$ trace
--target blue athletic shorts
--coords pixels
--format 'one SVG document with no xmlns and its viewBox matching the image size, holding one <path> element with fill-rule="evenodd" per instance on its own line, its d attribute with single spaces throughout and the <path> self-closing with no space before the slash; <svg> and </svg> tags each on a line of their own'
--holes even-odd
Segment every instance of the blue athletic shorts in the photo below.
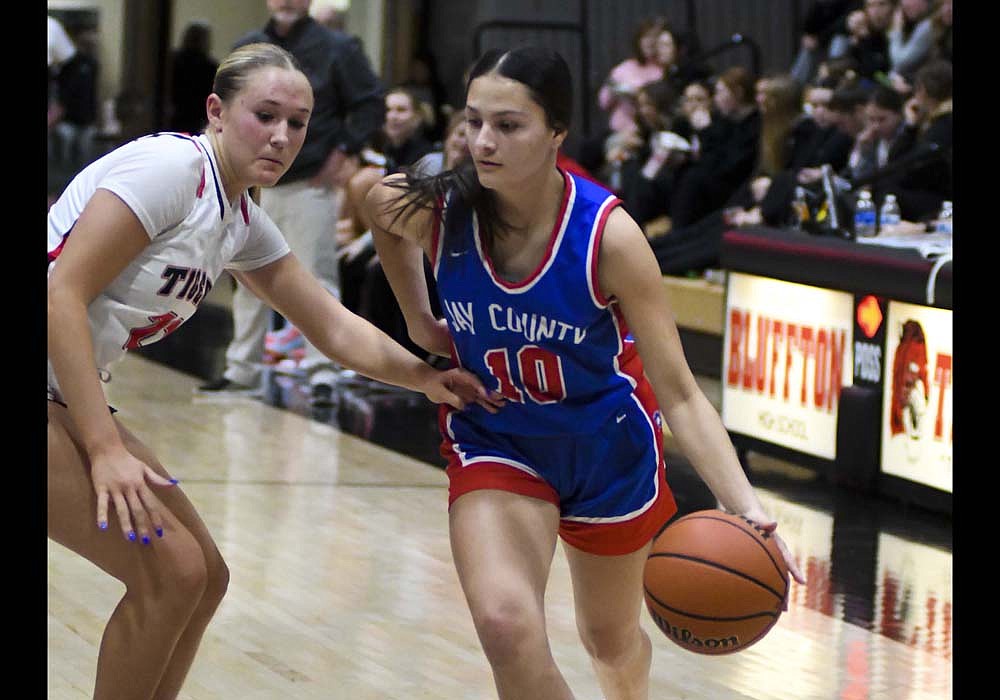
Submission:
<svg viewBox="0 0 1000 700">
<path fill-rule="evenodd" d="M 441 410 L 442 454 L 448 462 L 449 506 L 467 492 L 482 489 L 498 489 L 545 500 L 559 507 L 561 518 L 559 535 L 572 546 L 594 554 L 617 555 L 630 553 L 644 546 L 676 512 L 677 506 L 665 479 L 662 424 L 651 390 L 643 391 L 628 399 L 609 419 L 605 428 L 593 434 L 529 437 L 483 431 L 463 413 L 444 405 Z"/>
</svg>

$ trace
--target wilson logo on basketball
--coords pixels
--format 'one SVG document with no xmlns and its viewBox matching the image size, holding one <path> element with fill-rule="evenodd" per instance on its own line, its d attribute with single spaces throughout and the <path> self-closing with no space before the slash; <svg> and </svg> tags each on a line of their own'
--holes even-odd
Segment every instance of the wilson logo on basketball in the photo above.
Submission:
<svg viewBox="0 0 1000 700">
<path fill-rule="evenodd" d="M 723 650 L 728 649 L 735 650 L 741 646 L 738 637 L 734 635 L 727 638 L 713 638 L 701 639 L 695 636 L 690 630 L 673 625 L 654 610 L 650 609 L 650 615 L 661 631 L 671 637 L 678 643 L 688 647 Z"/>
</svg>

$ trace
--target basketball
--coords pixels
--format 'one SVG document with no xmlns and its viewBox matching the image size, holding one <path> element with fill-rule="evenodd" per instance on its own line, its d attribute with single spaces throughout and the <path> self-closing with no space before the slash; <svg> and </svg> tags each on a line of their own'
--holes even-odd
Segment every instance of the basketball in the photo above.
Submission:
<svg viewBox="0 0 1000 700">
<path fill-rule="evenodd" d="M 710 655 L 722 655 L 745 649 L 760 640 L 778 622 L 788 590 L 788 571 L 775 539 L 743 518 L 717 510 L 702 510 L 682 517 L 667 526 L 655 539 L 644 568 L 644 595 L 647 607 L 656 625 L 671 641 L 692 652 Z"/>
</svg>

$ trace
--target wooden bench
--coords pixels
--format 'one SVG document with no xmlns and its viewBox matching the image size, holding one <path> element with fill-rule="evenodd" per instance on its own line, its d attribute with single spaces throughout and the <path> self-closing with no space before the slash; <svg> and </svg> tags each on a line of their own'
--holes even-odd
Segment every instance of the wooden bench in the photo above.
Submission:
<svg viewBox="0 0 1000 700">
<path fill-rule="evenodd" d="M 725 317 L 725 285 L 717 281 L 701 278 L 691 278 L 664 274 L 663 281 L 688 362 L 695 373 L 717 378 L 721 376 L 721 371 Z"/>
</svg>

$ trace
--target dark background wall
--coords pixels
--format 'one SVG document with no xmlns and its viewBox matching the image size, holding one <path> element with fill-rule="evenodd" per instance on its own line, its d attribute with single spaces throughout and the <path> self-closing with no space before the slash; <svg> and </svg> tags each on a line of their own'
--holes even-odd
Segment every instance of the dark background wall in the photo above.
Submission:
<svg viewBox="0 0 1000 700">
<path fill-rule="evenodd" d="M 559 50 L 571 65 L 578 104 L 574 118 L 576 138 L 591 133 L 604 119 L 596 105 L 596 92 L 610 69 L 629 55 L 634 28 L 641 19 L 656 14 L 664 15 L 678 28 L 694 28 L 705 51 L 727 43 L 733 35 L 739 33 L 753 43 L 740 44 L 713 57 L 708 63 L 719 70 L 734 65 L 754 66 L 753 44 L 759 49 L 758 66 L 762 73 L 785 72 L 791 65 L 797 50 L 799 20 L 810 0 L 423 0 L 420 11 L 424 16 L 424 47 L 435 57 L 440 78 L 452 104 L 461 105 L 464 72 L 473 61 L 477 45 L 482 49 L 540 42 Z M 558 23 L 570 26 L 562 28 L 487 26 L 498 22 L 532 24 Z M 566 142 L 571 153 L 575 142 Z"/>
</svg>

